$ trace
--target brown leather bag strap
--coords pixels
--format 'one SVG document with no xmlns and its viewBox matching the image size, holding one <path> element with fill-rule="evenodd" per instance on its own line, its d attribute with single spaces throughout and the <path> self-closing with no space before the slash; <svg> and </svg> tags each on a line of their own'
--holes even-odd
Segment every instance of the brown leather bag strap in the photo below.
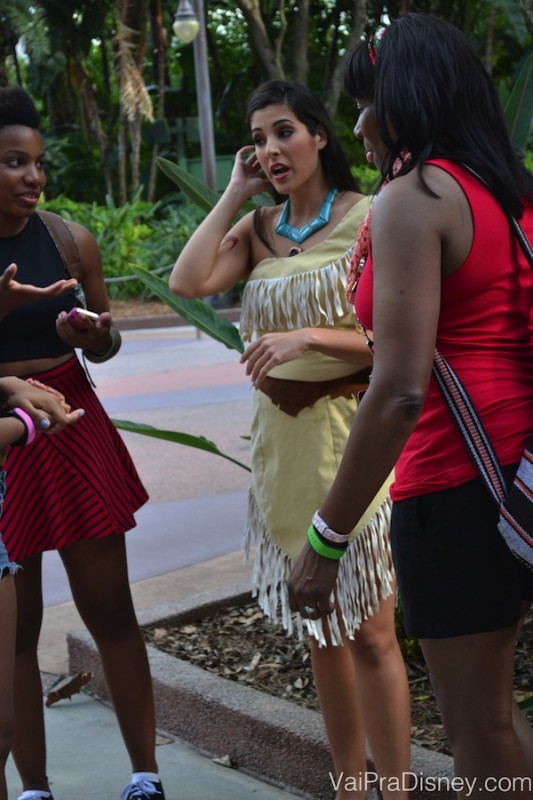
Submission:
<svg viewBox="0 0 533 800">
<path fill-rule="evenodd" d="M 38 214 L 46 227 L 65 265 L 68 274 L 79 281 L 82 275 L 82 266 L 78 246 L 73 234 L 67 222 L 61 217 L 55 213 L 39 209 Z"/>
</svg>

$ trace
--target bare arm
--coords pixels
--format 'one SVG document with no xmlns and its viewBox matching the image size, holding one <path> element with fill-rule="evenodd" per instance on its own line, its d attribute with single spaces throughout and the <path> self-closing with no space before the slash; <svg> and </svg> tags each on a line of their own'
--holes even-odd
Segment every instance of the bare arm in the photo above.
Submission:
<svg viewBox="0 0 533 800">
<path fill-rule="evenodd" d="M 254 195 L 263 191 L 270 185 L 260 170 L 253 145 L 243 148 L 237 153 L 229 184 L 217 204 L 192 235 L 180 254 L 173 268 L 169 281 L 170 290 L 179 296 L 192 298 L 204 296 L 227 290 L 248 274 L 250 270 L 250 238 L 252 234 L 252 214 L 247 215 L 231 228 L 232 221 L 244 203 Z"/>
<path fill-rule="evenodd" d="M 375 351 L 371 385 L 358 409 L 337 476 L 321 508 L 321 514 L 331 528 L 341 533 L 351 531 L 393 468 L 419 417 L 429 382 L 439 314 L 441 275 L 441 249 L 447 222 L 447 201 L 430 198 L 419 186 L 416 175 L 412 174 L 391 183 L 375 202 L 372 230 L 374 266 L 374 299 L 373 316 Z M 317 556 L 307 543 L 295 564 L 289 583 L 290 603 L 293 611 L 306 605 L 319 608 L 316 617 L 331 612 L 330 598 L 339 563 Z"/>
<path fill-rule="evenodd" d="M 366 339 L 355 331 L 341 330 L 330 328 L 303 328 L 295 331 L 265 334 L 248 346 L 241 357 L 241 363 L 246 363 L 246 373 L 251 376 L 252 383 L 258 385 L 274 367 L 297 358 L 310 351 L 318 352 L 355 365 L 354 371 L 370 366 L 372 362 L 372 355 L 366 343 Z"/>
<path fill-rule="evenodd" d="M 88 309 L 99 314 L 98 320 L 89 319 L 84 317 L 74 323 L 68 319 L 66 312 L 60 312 L 56 324 L 58 334 L 62 340 L 74 347 L 83 349 L 88 359 L 96 362 L 108 360 L 120 350 L 121 340 L 119 331 L 113 326 L 106 286 L 104 282 L 100 249 L 92 233 L 79 224 L 70 223 L 77 242 L 81 258 L 81 274 L 77 277 L 84 291 Z"/>
<path fill-rule="evenodd" d="M 6 269 L 0 278 L 0 319 L 12 310 L 27 303 L 35 302 L 50 297 L 62 294 L 74 288 L 77 282 L 75 279 L 63 280 L 58 281 L 46 287 L 37 287 L 30 284 L 22 284 L 15 280 L 17 269 L 17 264 L 10 264 Z"/>
<path fill-rule="evenodd" d="M 65 427 L 78 421 L 84 412 L 79 409 L 72 411 L 63 395 L 51 387 L 45 386 L 37 381 L 21 379 L 13 376 L 3 378 L 0 378 L 0 403 L 10 408 L 21 407 L 32 419 L 37 431 L 49 433 L 56 433 Z"/>
</svg>

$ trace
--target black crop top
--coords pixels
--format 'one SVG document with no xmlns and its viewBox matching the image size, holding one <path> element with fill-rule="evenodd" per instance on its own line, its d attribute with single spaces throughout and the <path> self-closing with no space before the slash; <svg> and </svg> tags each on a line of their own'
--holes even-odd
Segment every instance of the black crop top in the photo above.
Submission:
<svg viewBox="0 0 533 800">
<path fill-rule="evenodd" d="M 54 357 L 73 352 L 73 348 L 58 337 L 55 324 L 59 312 L 63 310 L 68 311 L 78 304 L 73 290 L 60 296 L 21 306 L 7 314 L 0 322 L 0 363 Z M 12 263 L 16 263 L 18 267 L 16 277 L 17 281 L 43 287 L 70 276 L 48 231 L 36 212 L 29 219 L 23 231 L 12 237 L 0 238 L 0 275 Z"/>
</svg>

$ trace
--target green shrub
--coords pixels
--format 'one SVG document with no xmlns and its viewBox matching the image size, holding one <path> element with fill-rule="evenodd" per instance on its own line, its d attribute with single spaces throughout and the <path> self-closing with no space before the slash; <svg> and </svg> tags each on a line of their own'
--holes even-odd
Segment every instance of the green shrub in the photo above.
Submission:
<svg viewBox="0 0 533 800">
<path fill-rule="evenodd" d="M 110 296 L 116 299 L 124 299 L 130 297 L 148 297 L 146 285 L 135 276 L 140 268 L 161 274 L 172 265 L 188 238 L 196 228 L 203 217 L 201 211 L 182 195 L 177 194 L 153 205 L 141 200 L 138 195 L 124 205 L 117 208 L 109 199 L 105 206 L 75 202 L 62 195 L 42 204 L 43 208 L 56 212 L 66 219 L 75 221 L 85 226 L 93 233 L 101 250 L 104 275 Z"/>
</svg>

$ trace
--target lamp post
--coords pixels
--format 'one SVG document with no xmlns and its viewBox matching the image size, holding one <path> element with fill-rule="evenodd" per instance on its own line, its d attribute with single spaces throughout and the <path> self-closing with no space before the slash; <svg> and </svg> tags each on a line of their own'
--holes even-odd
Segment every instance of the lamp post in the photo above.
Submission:
<svg viewBox="0 0 533 800">
<path fill-rule="evenodd" d="M 197 102 L 199 117 L 201 153 L 203 165 L 204 182 L 210 189 L 217 190 L 216 173 L 216 165 L 214 141 L 210 82 L 208 68 L 207 45 L 204 6 L 204 0 L 193 0 L 194 8 L 189 0 L 180 0 L 173 25 L 173 30 L 177 38 L 186 43 L 193 41 Z"/>
</svg>

